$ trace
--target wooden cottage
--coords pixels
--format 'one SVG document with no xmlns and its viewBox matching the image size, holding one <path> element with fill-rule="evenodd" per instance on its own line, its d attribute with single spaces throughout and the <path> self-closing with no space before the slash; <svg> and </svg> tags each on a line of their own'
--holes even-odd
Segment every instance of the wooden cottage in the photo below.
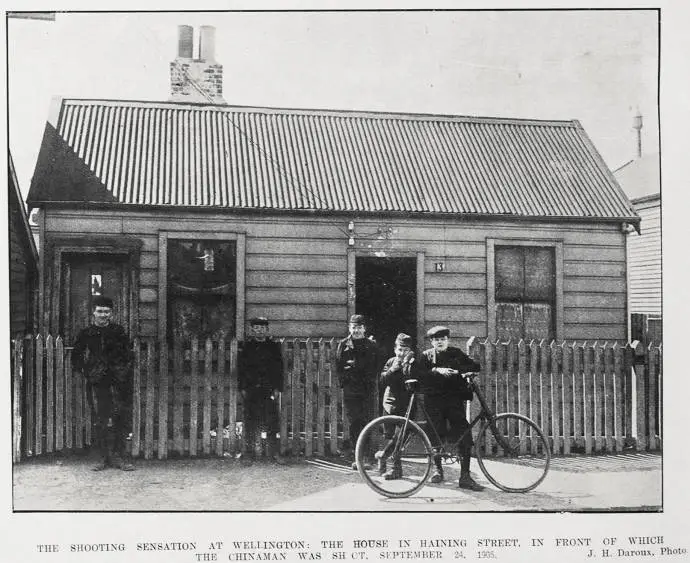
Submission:
<svg viewBox="0 0 690 563">
<path fill-rule="evenodd" d="M 8 215 L 9 237 L 9 288 L 10 308 L 9 323 L 11 336 L 22 336 L 34 330 L 35 318 L 35 294 L 38 278 L 38 254 L 29 222 L 24 202 L 18 183 L 16 173 L 11 155 L 8 155 Z"/>
<path fill-rule="evenodd" d="M 291 337 L 328 337 L 344 335 L 348 316 L 356 311 L 370 317 L 374 336 L 387 347 L 401 330 L 421 338 L 430 325 L 446 323 L 460 342 L 469 337 L 610 340 L 626 340 L 626 230 L 639 224 L 639 217 L 578 121 L 545 121 L 433 115 L 238 107 L 201 103 L 56 99 L 50 113 L 29 196 L 30 206 L 39 208 L 42 263 L 40 317 L 41 331 L 64 334 L 68 342 L 88 318 L 91 297 L 104 292 L 116 298 L 118 319 L 134 334 L 164 339 L 176 336 L 243 336 L 246 319 L 259 314 L 271 318 L 273 334 Z"/>
<path fill-rule="evenodd" d="M 631 317 L 631 338 L 643 341 L 647 340 L 661 342 L 662 338 L 662 285 L 661 210 L 660 157 L 659 153 L 650 153 L 627 163 L 614 172 L 617 180 L 630 199 L 642 222 L 640 233 L 631 232 L 627 240 L 629 288 L 628 298 Z"/>
</svg>

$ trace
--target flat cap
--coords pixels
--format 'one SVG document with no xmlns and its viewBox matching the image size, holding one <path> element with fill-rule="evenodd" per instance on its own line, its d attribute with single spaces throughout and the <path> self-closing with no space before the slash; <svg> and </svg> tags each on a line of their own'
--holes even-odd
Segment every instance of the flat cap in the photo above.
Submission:
<svg viewBox="0 0 690 563">
<path fill-rule="evenodd" d="M 450 336 L 450 330 L 447 326 L 435 326 L 428 330 L 426 334 L 427 338 L 441 338 L 445 336 Z"/>
<path fill-rule="evenodd" d="M 255 317 L 251 319 L 250 318 L 249 324 L 251 325 L 255 325 L 268 326 L 269 322 L 267 318 L 265 317 Z"/>
<path fill-rule="evenodd" d="M 412 337 L 404 333 L 399 333 L 396 338 L 395 343 L 397 345 L 399 345 L 403 347 L 407 347 L 411 348 L 412 346 Z"/>
<path fill-rule="evenodd" d="M 359 314 L 355 314 L 350 317 L 349 324 L 365 325 L 365 317 Z"/>
<path fill-rule="evenodd" d="M 93 302 L 93 307 L 104 307 L 113 308 L 113 300 L 106 296 L 99 295 L 94 297 Z"/>
</svg>

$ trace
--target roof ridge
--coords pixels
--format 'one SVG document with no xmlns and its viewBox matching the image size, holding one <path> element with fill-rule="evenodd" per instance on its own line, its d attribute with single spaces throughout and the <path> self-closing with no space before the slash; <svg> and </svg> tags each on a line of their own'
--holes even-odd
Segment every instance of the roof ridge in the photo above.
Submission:
<svg viewBox="0 0 690 563">
<path fill-rule="evenodd" d="M 355 117 L 371 119 L 378 119 L 420 121 L 437 121 L 507 125 L 539 126 L 552 127 L 579 127 L 578 121 L 574 119 L 568 120 L 548 120 L 544 119 L 446 114 L 380 111 L 374 110 L 354 110 L 323 108 L 288 108 L 261 106 L 223 105 L 209 103 L 179 102 L 148 100 L 83 99 L 79 98 L 63 98 L 63 105 L 88 105 L 101 104 L 105 105 L 138 107 L 147 106 L 157 107 L 161 109 L 182 108 L 194 110 L 216 109 L 220 111 L 250 113 L 301 115 L 338 117 Z"/>
</svg>

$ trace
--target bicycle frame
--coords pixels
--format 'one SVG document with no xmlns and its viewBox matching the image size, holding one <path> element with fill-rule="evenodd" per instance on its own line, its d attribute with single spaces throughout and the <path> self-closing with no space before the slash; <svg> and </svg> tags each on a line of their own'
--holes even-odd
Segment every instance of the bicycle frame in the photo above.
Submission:
<svg viewBox="0 0 690 563">
<path fill-rule="evenodd" d="M 461 443 L 479 422 L 486 420 L 493 421 L 497 414 L 489 407 L 484 396 L 479 387 L 475 384 L 474 379 L 478 374 L 474 374 L 466 378 L 471 389 L 475 394 L 480 404 L 480 410 L 460 437 L 452 446 L 455 451 Z M 440 455 L 446 454 L 443 443 L 426 410 L 423 402 L 418 399 L 419 392 L 412 391 L 405 415 L 405 421 L 402 431 L 402 435 L 405 436 L 409 422 L 416 406 L 421 409 L 427 423 L 427 427 L 432 429 L 434 441 L 427 430 L 423 429 Z M 500 446 L 506 448 L 507 446 L 495 428 L 492 428 L 494 435 Z M 393 451 L 393 457 L 400 453 L 399 452 L 404 440 L 397 440 L 396 445 Z M 438 448 L 435 444 L 439 444 Z"/>
</svg>

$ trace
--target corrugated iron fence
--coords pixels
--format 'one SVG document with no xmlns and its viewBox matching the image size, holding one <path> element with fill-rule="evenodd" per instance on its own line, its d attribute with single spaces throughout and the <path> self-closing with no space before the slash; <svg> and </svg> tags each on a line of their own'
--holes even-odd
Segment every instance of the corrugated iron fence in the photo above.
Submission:
<svg viewBox="0 0 690 563">
<path fill-rule="evenodd" d="M 561 344 L 529 342 L 490 343 L 472 338 L 468 344 L 469 353 L 481 362 L 484 374 L 481 384 L 491 406 L 498 411 L 518 411 L 534 419 L 551 439 L 554 453 L 620 451 L 626 448 L 661 449 L 662 347 L 655 345 L 566 342 Z M 131 446 L 133 456 L 149 458 L 208 455 L 233 455 L 247 446 L 243 444 L 241 399 L 237 390 L 236 365 L 238 341 L 192 341 L 188 347 L 168 347 L 150 339 L 135 339 L 134 387 Z M 72 371 L 70 355 L 61 338 L 37 336 L 12 341 L 13 459 L 87 447 L 92 441 L 91 413 L 83 378 Z M 347 436 L 347 424 L 343 424 L 342 395 L 332 363 L 336 339 L 282 339 L 285 387 L 280 399 L 280 439 L 282 452 L 292 455 L 334 454 Z M 472 414 L 479 408 L 476 400 L 469 405 Z"/>
</svg>

